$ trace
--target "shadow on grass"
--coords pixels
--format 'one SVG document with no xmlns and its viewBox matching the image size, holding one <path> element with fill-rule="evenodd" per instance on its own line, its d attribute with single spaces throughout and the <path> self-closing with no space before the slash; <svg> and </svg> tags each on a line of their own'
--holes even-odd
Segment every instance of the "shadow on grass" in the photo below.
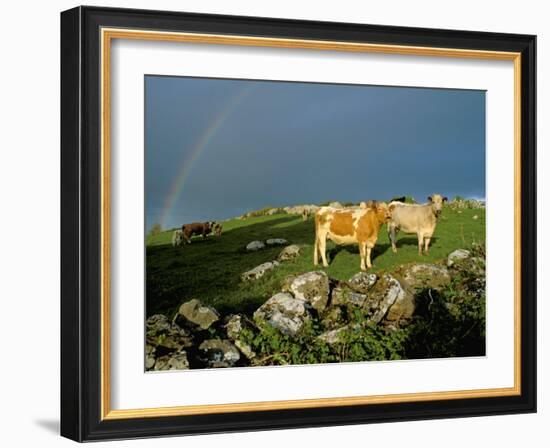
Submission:
<svg viewBox="0 0 550 448">
<path fill-rule="evenodd" d="M 359 255 L 359 248 L 357 244 L 353 244 L 351 245 L 337 245 L 331 249 L 327 250 L 327 256 L 329 264 L 335 259 L 337 255 L 343 251 L 353 255 Z M 377 243 L 371 252 L 371 261 L 375 262 L 374 261 L 377 257 L 381 256 L 390 249 L 391 249 L 391 245 L 388 243 Z"/>
<path fill-rule="evenodd" d="M 418 246 L 418 240 L 416 236 L 412 237 L 405 237 L 399 238 L 399 236 L 397 236 L 396 244 L 397 246 L 398 251 L 400 247 L 407 246 L 414 246 L 416 249 Z M 435 244 L 437 244 L 438 238 L 439 237 L 432 237 L 430 240 L 430 247 Z"/>
</svg>

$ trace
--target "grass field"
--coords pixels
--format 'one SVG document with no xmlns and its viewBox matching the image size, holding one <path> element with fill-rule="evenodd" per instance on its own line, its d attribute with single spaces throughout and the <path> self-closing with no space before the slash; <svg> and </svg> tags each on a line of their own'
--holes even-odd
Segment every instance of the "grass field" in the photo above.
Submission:
<svg viewBox="0 0 550 448">
<path fill-rule="evenodd" d="M 357 246 L 338 246 L 328 242 L 327 253 L 330 264 L 329 268 L 314 267 L 312 261 L 313 255 L 314 223 L 313 219 L 303 222 L 300 216 L 284 214 L 230 220 L 223 223 L 223 234 L 220 238 L 210 237 L 205 241 L 194 237 L 192 244 L 174 248 L 171 244 L 172 230 L 147 238 L 146 267 L 147 316 L 160 313 L 172 316 L 181 302 L 195 298 L 213 306 L 222 313 L 251 313 L 275 293 L 279 291 L 282 280 L 292 274 L 300 273 L 323 268 L 330 277 L 343 280 L 347 279 L 359 271 L 359 255 Z M 381 228 L 378 241 L 372 255 L 373 271 L 387 270 L 408 262 L 434 262 L 444 258 L 455 249 L 469 247 L 473 242 L 485 243 L 485 209 L 464 209 L 460 211 L 445 208 L 438 224 L 428 256 L 418 256 L 416 235 L 398 234 L 398 253 L 394 254 L 391 250 L 385 226 Z M 245 245 L 254 240 L 265 240 L 269 238 L 285 238 L 291 243 L 306 245 L 297 261 L 285 262 L 262 278 L 253 282 L 241 282 L 240 275 L 264 262 L 274 260 L 282 249 L 281 247 L 270 247 L 257 252 L 246 252 Z"/>
</svg>

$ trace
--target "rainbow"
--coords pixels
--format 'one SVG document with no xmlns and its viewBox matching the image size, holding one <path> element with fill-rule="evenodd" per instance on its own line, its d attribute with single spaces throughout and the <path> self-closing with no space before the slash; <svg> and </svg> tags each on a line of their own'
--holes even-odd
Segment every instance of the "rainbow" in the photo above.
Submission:
<svg viewBox="0 0 550 448">
<path fill-rule="evenodd" d="M 163 207 L 160 222 L 162 228 L 166 228 L 167 222 L 177 201 L 181 195 L 184 186 L 193 165 L 212 140 L 223 125 L 237 107 L 257 86 L 257 84 L 253 84 L 245 87 L 231 98 L 207 128 L 203 132 L 192 149 L 180 164 L 181 168 L 179 172 L 176 176 L 167 196 Z"/>
</svg>

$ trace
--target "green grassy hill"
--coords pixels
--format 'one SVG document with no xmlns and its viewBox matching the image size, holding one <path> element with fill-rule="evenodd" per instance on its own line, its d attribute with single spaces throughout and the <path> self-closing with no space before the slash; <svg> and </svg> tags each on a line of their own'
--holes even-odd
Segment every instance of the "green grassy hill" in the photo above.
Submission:
<svg viewBox="0 0 550 448">
<path fill-rule="evenodd" d="M 222 313 L 251 313 L 272 295 L 280 290 L 282 280 L 292 274 L 301 273 L 317 269 L 324 269 L 330 277 L 345 280 L 359 271 L 359 255 L 357 246 L 338 246 L 328 242 L 327 253 L 330 265 L 327 269 L 313 265 L 314 222 L 312 218 L 303 223 L 301 216 L 279 214 L 275 215 L 230 220 L 223 223 L 224 232 L 220 238 L 210 237 L 205 241 L 200 238 L 194 238 L 192 244 L 174 248 L 171 244 L 172 230 L 147 238 L 146 263 L 147 316 L 160 313 L 172 316 L 181 302 L 195 298 L 213 306 Z M 455 249 L 469 247 L 473 242 L 485 243 L 485 209 L 466 209 L 459 211 L 445 208 L 432 241 L 429 255 L 420 257 L 417 253 L 417 240 L 415 235 L 398 234 L 398 254 L 392 253 L 385 226 L 381 228 L 378 241 L 372 255 L 373 271 L 378 272 L 408 262 L 435 262 L 444 258 Z M 257 252 L 247 252 L 244 247 L 253 240 L 265 240 L 269 238 L 286 238 L 290 243 L 306 245 L 297 261 L 285 262 L 262 278 L 253 282 L 241 282 L 240 275 L 262 263 L 276 259 L 283 247 L 270 247 Z"/>
</svg>

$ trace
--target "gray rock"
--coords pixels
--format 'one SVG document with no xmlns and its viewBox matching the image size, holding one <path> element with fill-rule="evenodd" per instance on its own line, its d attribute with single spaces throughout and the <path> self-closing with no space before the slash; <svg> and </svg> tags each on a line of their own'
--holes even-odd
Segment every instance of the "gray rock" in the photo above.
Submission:
<svg viewBox="0 0 550 448">
<path fill-rule="evenodd" d="M 247 326 L 244 319 L 241 315 L 231 315 L 228 319 L 225 325 L 226 332 L 228 337 L 241 352 L 246 358 L 251 359 L 255 357 L 255 353 L 249 345 L 243 342 L 239 339 L 242 331 Z"/>
<path fill-rule="evenodd" d="M 295 243 L 284 248 L 280 253 L 278 257 L 278 260 L 282 262 L 283 261 L 288 261 L 293 260 L 299 257 L 301 249 L 301 247 Z"/>
<path fill-rule="evenodd" d="M 146 333 L 150 333 L 154 334 L 169 331 L 173 325 L 170 321 L 165 315 L 161 314 L 157 314 L 149 317 L 146 321 Z"/>
<path fill-rule="evenodd" d="M 267 239 L 265 243 L 269 246 L 281 246 L 289 244 L 287 240 L 282 238 L 270 238 L 272 239 Z"/>
<path fill-rule="evenodd" d="M 344 287 L 338 287 L 333 289 L 332 294 L 332 305 L 348 305 L 363 306 L 368 298 L 366 294 L 356 292 Z"/>
<path fill-rule="evenodd" d="M 383 276 L 387 284 L 387 288 L 386 293 L 379 305 L 379 312 L 375 317 L 374 321 L 377 323 L 385 316 L 386 320 L 391 322 L 409 319 L 413 315 L 415 308 L 415 302 L 414 295 L 405 289 L 397 279 L 389 275 Z"/>
<path fill-rule="evenodd" d="M 349 330 L 349 326 L 346 326 L 327 331 L 319 335 L 317 338 L 322 341 L 330 345 L 342 342 L 344 334 Z"/>
<path fill-rule="evenodd" d="M 174 353 L 157 358 L 154 366 L 153 370 L 157 371 L 172 370 L 184 370 L 189 369 L 189 364 L 186 352 L 184 351 L 180 351 Z"/>
<path fill-rule="evenodd" d="M 145 357 L 145 364 L 146 370 L 148 370 L 152 369 L 156 361 L 155 356 L 156 351 L 156 347 L 152 345 L 148 344 L 146 344 Z"/>
<path fill-rule="evenodd" d="M 219 315 L 215 309 L 202 303 L 202 302 L 196 299 L 194 299 L 183 303 L 180 307 L 178 313 L 188 321 L 198 326 L 203 330 L 207 329 L 215 322 L 219 320 Z"/>
<path fill-rule="evenodd" d="M 447 261 L 447 265 L 448 267 L 452 267 L 455 263 L 459 261 L 464 260 L 470 257 L 470 251 L 463 249 L 458 249 L 449 254 Z"/>
<path fill-rule="evenodd" d="M 208 367 L 230 367 L 235 365 L 240 359 L 240 351 L 230 341 L 218 339 L 209 339 L 201 343 L 199 347 L 200 355 L 201 360 L 206 363 Z"/>
<path fill-rule="evenodd" d="M 149 317 L 146 322 L 146 341 L 149 346 L 154 347 L 160 346 L 170 350 L 179 350 L 192 346 L 192 335 L 187 331 L 169 321 L 167 317 L 161 314 L 157 314 Z"/>
<path fill-rule="evenodd" d="M 253 241 L 247 244 L 246 249 L 246 250 L 251 251 L 257 251 L 265 248 L 265 244 L 261 241 L 258 240 L 254 241 Z"/>
<path fill-rule="evenodd" d="M 367 292 L 373 287 L 378 278 L 377 274 L 364 272 L 359 272 L 353 276 L 348 280 L 348 284 L 355 290 L 361 292 Z"/>
<path fill-rule="evenodd" d="M 224 326 L 229 339 L 234 341 L 240 337 L 241 332 L 245 326 L 243 317 L 238 314 L 229 316 Z"/>
<path fill-rule="evenodd" d="M 233 341 L 235 345 L 246 358 L 250 360 L 254 358 L 255 358 L 256 354 L 249 345 L 245 343 L 240 340 Z"/>
<path fill-rule="evenodd" d="M 273 296 L 254 312 L 254 319 L 259 322 L 265 322 L 273 327 L 278 329 L 281 333 L 292 336 L 298 334 L 306 321 L 310 318 L 310 314 L 308 310 L 308 305 L 305 300 L 293 297 L 290 293 L 278 293 Z"/>
<path fill-rule="evenodd" d="M 407 319 L 411 317 L 415 308 L 414 296 L 406 289 L 401 284 L 397 279 L 390 275 L 386 274 L 379 280 L 369 294 L 369 303 L 370 315 L 368 319 L 370 323 L 379 324 L 384 318 L 389 321 L 397 321 L 403 319 Z"/>
<path fill-rule="evenodd" d="M 262 264 L 250 270 L 245 272 L 241 275 L 241 279 L 244 281 L 256 280 L 262 277 L 269 271 L 273 269 L 279 265 L 279 262 L 275 261 L 271 261 Z"/>
<path fill-rule="evenodd" d="M 322 271 L 313 271 L 298 276 L 294 278 L 289 287 L 290 290 L 297 299 L 301 299 L 307 302 L 318 311 L 322 311 L 327 305 L 329 293 L 329 281 L 327 275 Z"/>
<path fill-rule="evenodd" d="M 448 269 L 446 267 L 433 264 L 421 263 L 419 264 L 412 264 L 404 266 L 400 269 L 400 273 L 405 283 L 414 290 L 416 289 L 425 288 L 438 289 L 449 283 L 451 279 Z"/>
<path fill-rule="evenodd" d="M 316 337 L 320 340 L 325 342 L 330 345 L 336 344 L 344 342 L 346 334 L 348 334 L 361 329 L 361 325 L 357 324 L 350 324 L 331 330 L 325 332 Z"/>
</svg>

